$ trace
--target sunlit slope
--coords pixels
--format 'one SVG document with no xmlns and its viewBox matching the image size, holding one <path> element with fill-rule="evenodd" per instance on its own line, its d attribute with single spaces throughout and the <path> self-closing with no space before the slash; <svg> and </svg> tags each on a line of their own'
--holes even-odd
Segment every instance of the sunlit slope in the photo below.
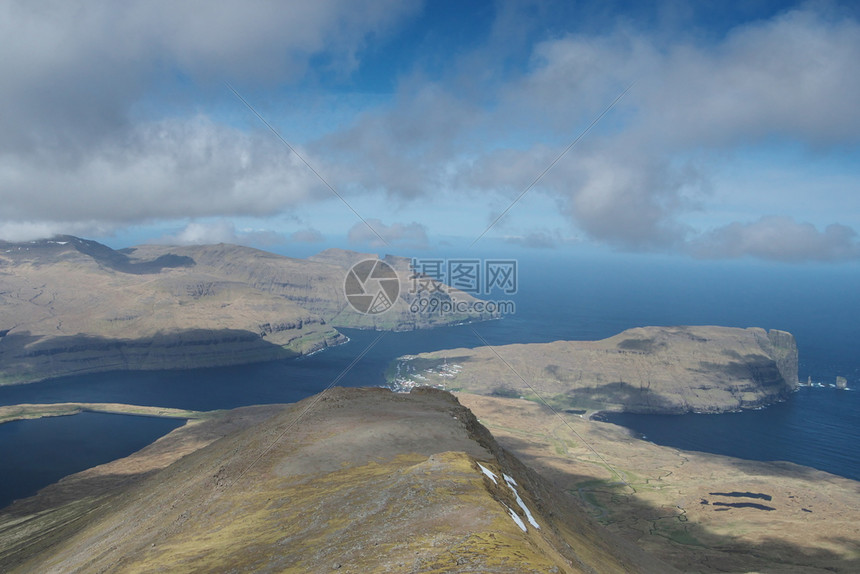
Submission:
<svg viewBox="0 0 860 574">
<path fill-rule="evenodd" d="M 152 259 L 171 253 L 192 258 L 199 270 L 225 277 L 266 293 L 284 297 L 322 318 L 335 327 L 370 328 L 389 330 L 407 330 L 491 318 L 489 313 L 438 313 L 416 312 L 411 308 L 417 294 L 413 293 L 409 258 L 387 255 L 383 260 L 394 269 L 400 281 L 400 294 L 393 307 L 382 314 L 360 314 L 350 307 L 344 295 L 344 281 L 349 268 L 362 260 L 379 258 L 376 254 L 367 254 L 333 248 L 306 259 L 289 258 L 249 248 L 221 244 L 202 246 L 142 246 L 135 248 L 135 255 Z M 473 303 L 476 299 L 469 294 L 438 284 L 439 288 L 433 296 Z"/>
</svg>

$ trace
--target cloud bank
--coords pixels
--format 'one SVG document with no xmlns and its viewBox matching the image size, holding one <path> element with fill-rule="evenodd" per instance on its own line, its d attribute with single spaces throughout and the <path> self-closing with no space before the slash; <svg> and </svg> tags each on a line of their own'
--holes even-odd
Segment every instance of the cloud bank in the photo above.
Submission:
<svg viewBox="0 0 860 574">
<path fill-rule="evenodd" d="M 13 238 L 73 231 L 102 232 L 127 225 L 193 217 L 271 216 L 295 205 L 329 197 L 318 180 L 269 134 L 238 129 L 213 114 L 194 110 L 183 98 L 212 99 L 212 93 L 226 92 L 225 80 L 272 88 L 308 77 L 312 58 L 325 59 L 322 73 L 346 76 L 354 70 L 369 37 L 384 33 L 417 9 L 417 1 L 326 0 L 271 3 L 259 1 L 170 2 L 157 0 L 116 3 L 107 1 L 34 3 L 13 1 L 0 4 L 0 27 L 4 56 L 0 61 L 1 93 L 4 109 L 0 125 L 0 231 Z M 172 105 L 177 104 L 181 113 L 173 116 Z"/>
<path fill-rule="evenodd" d="M 742 150 L 776 140 L 798 142 L 813 154 L 828 149 L 855 148 L 860 142 L 860 110 L 854 101 L 860 85 L 855 63 L 860 61 L 860 25 L 856 20 L 813 8 L 790 11 L 770 20 L 741 26 L 716 43 L 688 41 L 669 43 L 624 25 L 605 35 L 572 35 L 536 45 L 526 74 L 498 88 L 494 107 L 476 112 L 473 102 L 440 85 L 400 93 L 403 98 L 389 111 L 367 117 L 337 137 L 343 150 L 357 150 L 349 176 L 366 186 L 406 198 L 432 194 L 440 187 L 460 187 L 479 194 L 505 193 L 512 200 L 630 83 L 633 89 L 606 118 L 544 177 L 538 186 L 558 198 L 571 223 L 593 241 L 629 251 L 684 251 L 717 239 L 686 224 L 685 215 L 703 211 L 712 193 L 713 164 Z M 753 246 L 753 242 L 736 242 L 722 253 L 783 260 L 834 259 L 829 249 L 806 250 L 799 241 L 771 251 Z M 523 134 L 514 148 L 486 142 L 518 139 L 506 126 Z M 415 148 L 409 144 L 420 135 L 422 161 L 416 165 Z M 785 221 L 778 204 L 767 221 Z M 548 135 L 558 143 L 551 148 L 539 139 Z M 536 139 L 521 127 L 541 128 Z M 378 153 L 365 154 L 368 141 Z"/>
<path fill-rule="evenodd" d="M 838 224 L 830 224 L 821 232 L 811 223 L 800 223 L 790 218 L 770 216 L 751 223 L 733 223 L 705 234 L 691 245 L 692 254 L 702 258 L 731 258 L 750 256 L 763 259 L 787 262 L 830 261 L 841 261 L 860 258 L 860 244 L 857 240 L 857 233 L 849 227 Z"/>
<path fill-rule="evenodd" d="M 375 247 L 396 245 L 402 247 L 413 249 L 426 249 L 429 245 L 427 231 L 424 225 L 416 222 L 405 224 L 396 222 L 389 225 L 385 224 L 379 219 L 372 218 L 362 222 L 358 222 L 349 229 L 347 236 L 350 243 L 361 245 L 369 245 Z"/>
<path fill-rule="evenodd" d="M 550 197 L 571 228 L 564 233 L 621 250 L 689 253 L 702 257 L 753 257 L 786 261 L 857 259 L 853 221 L 838 223 L 840 214 L 802 224 L 802 201 L 816 201 L 814 189 L 793 203 L 774 204 L 768 212 L 715 213 L 714 204 L 743 205 L 747 198 L 717 182 L 721 169 L 749 150 L 768 150 L 791 144 L 807 154 L 860 153 L 860 74 L 860 21 L 837 4 L 816 3 L 738 25 L 723 34 L 668 33 L 622 18 L 598 31 L 579 28 L 545 37 L 533 35 L 553 13 L 500 7 L 486 34 L 436 59 L 398 67 L 391 96 L 332 121 L 297 149 L 348 197 L 382 194 L 395 206 L 431 204 L 442 192 L 488 208 L 476 216 L 475 237 L 490 213 L 510 203 L 630 84 L 634 87 L 531 191 Z M 363 72 L 364 59 L 387 48 L 386 42 L 423 14 L 420 2 L 324 0 L 273 4 L 222 0 L 208 3 L 132 2 L 57 3 L 38 7 L 21 1 L 0 5 L 4 113 L 0 125 L 0 236 L 15 239 L 61 232 L 102 233 L 132 225 L 203 218 L 273 217 L 332 198 L 330 190 L 260 124 L 242 125 L 245 111 L 222 85 L 233 81 L 263 101 L 277 101 L 286 88 L 342 81 L 344 87 Z M 394 212 L 373 219 L 385 241 L 426 247 L 436 221 L 384 224 Z M 523 244 L 544 247 L 559 243 L 543 233 L 545 221 L 516 220 Z M 827 199 L 860 209 L 852 183 L 860 180 L 856 172 Z M 369 243 L 379 240 L 360 222 L 349 230 L 349 241 Z M 229 237 L 229 229 L 189 229 L 187 236 Z M 317 234 L 297 232 L 296 241 L 317 241 Z M 505 219 L 519 217 L 516 206 Z"/>
</svg>

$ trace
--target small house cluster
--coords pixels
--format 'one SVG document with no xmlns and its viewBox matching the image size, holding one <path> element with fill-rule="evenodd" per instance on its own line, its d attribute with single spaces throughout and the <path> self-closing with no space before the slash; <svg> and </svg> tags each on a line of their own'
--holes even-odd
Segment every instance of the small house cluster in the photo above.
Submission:
<svg viewBox="0 0 860 574">
<path fill-rule="evenodd" d="M 426 386 L 442 389 L 447 388 L 444 379 L 455 379 L 462 369 L 460 364 L 449 364 L 446 357 L 441 365 L 434 367 L 429 367 L 418 372 L 413 362 L 415 356 L 405 356 L 396 364 L 394 377 L 387 386 L 395 392 L 408 392 L 415 387 Z"/>
</svg>

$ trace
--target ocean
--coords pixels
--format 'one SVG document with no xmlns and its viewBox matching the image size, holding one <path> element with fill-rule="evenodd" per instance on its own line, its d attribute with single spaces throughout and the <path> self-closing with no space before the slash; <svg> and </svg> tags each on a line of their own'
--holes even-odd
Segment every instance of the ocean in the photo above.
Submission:
<svg viewBox="0 0 860 574">
<path fill-rule="evenodd" d="M 493 345 L 607 337 L 629 328 L 648 325 L 715 325 L 774 328 L 793 332 L 800 348 L 800 378 L 831 384 L 837 375 L 846 377 L 853 392 L 829 388 L 802 388 L 785 402 L 760 410 L 718 415 L 623 415 L 612 419 L 659 444 L 759 460 L 785 460 L 860 480 L 860 357 L 857 346 L 860 341 L 860 270 L 855 266 L 798 266 L 737 262 L 700 262 L 651 257 L 572 257 L 561 259 L 549 255 L 519 258 L 517 294 L 500 297 L 516 302 L 516 312 L 502 320 L 404 333 L 386 333 L 373 345 L 379 333 L 344 329 L 351 342 L 307 357 L 252 365 L 184 371 L 119 372 L 59 378 L 39 383 L 0 388 L 0 404 L 68 402 L 115 402 L 205 410 L 263 403 L 292 402 L 317 393 L 337 379 L 340 386 L 380 386 L 387 364 L 398 355 L 483 344 L 472 329 Z M 1 471 L 15 477 L 0 482 L 0 504 L 29 494 L 80 467 L 68 464 L 79 447 L 89 466 L 132 453 L 172 426 L 154 430 L 139 417 L 113 415 L 114 430 L 100 432 L 92 427 L 92 416 L 76 416 L 0 425 Z M 21 431 L 9 431 L 9 425 L 33 427 L 28 432 L 49 436 L 54 424 L 68 425 L 62 432 L 72 438 L 71 428 L 79 428 L 77 443 L 70 438 L 63 443 L 67 457 L 53 457 L 46 448 L 23 442 Z M 119 449 L 105 440 L 106 433 L 125 437 Z M 349 370 L 348 366 L 365 350 L 366 355 Z"/>
</svg>

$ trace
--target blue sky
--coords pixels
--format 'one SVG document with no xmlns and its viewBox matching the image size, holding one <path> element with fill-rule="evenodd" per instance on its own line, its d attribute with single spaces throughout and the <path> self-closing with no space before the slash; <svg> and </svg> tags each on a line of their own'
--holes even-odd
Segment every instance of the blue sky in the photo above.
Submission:
<svg viewBox="0 0 860 574">
<path fill-rule="evenodd" d="M 68 232 L 122 246 L 142 242 L 235 242 L 291 253 L 315 252 L 330 246 L 417 255 L 442 250 L 512 249 L 521 252 L 660 254 L 703 259 L 753 259 L 793 263 L 857 261 L 860 224 L 860 11 L 850 2 L 629 2 L 324 0 L 276 3 L 219 1 L 207 2 L 5 2 L 0 5 L 4 112 L 0 117 L 0 238 L 19 241 Z M 290 151 L 256 115 L 260 114 L 299 154 Z"/>
</svg>

